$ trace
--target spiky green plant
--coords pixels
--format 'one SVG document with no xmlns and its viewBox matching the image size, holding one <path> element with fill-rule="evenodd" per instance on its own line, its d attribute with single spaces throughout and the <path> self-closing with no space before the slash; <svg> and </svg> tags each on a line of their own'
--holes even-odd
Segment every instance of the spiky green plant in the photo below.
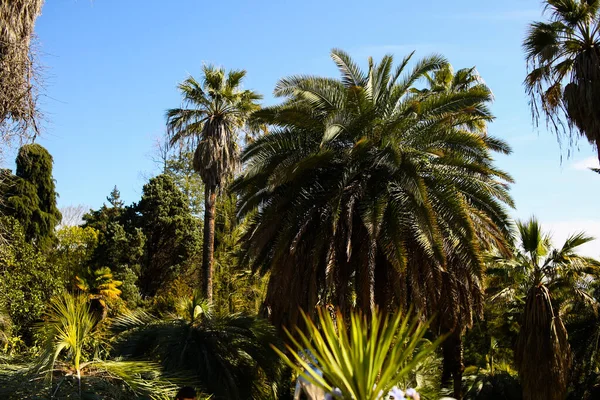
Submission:
<svg viewBox="0 0 600 400">
<path fill-rule="evenodd" d="M 80 396 L 82 385 L 82 377 L 84 373 L 96 375 L 103 375 L 111 379 L 116 377 L 120 379 L 136 393 L 147 395 L 154 399 L 160 399 L 167 395 L 172 395 L 176 387 L 169 382 L 162 379 L 160 371 L 156 364 L 138 361 L 120 361 L 102 360 L 95 358 L 98 343 L 103 342 L 108 345 L 102 336 L 102 332 L 98 328 L 98 319 L 91 311 L 87 296 L 66 293 L 52 299 L 45 321 L 39 326 L 40 334 L 43 339 L 43 347 L 35 369 L 40 373 L 44 373 L 48 382 L 52 383 L 52 378 L 57 371 L 65 372 L 67 376 L 74 374 L 77 378 Z M 156 379 L 149 380 L 142 377 L 149 374 Z M 59 384 L 52 393 L 58 392 Z"/>
<path fill-rule="evenodd" d="M 376 310 L 369 316 L 358 313 L 352 313 L 348 325 L 339 312 L 334 319 L 331 314 L 319 309 L 316 323 L 302 311 L 303 318 L 306 324 L 306 334 L 298 327 L 294 333 L 286 331 L 291 344 L 286 346 L 290 356 L 275 348 L 282 359 L 299 374 L 309 381 L 329 392 L 339 389 L 343 399 L 380 400 L 383 393 L 388 393 L 393 387 L 407 378 L 416 366 L 432 354 L 442 340 L 441 338 L 432 343 L 423 338 L 429 325 L 411 317 L 400 314 L 384 316 Z M 313 356 L 322 375 L 310 367 L 306 354 Z"/>
<path fill-rule="evenodd" d="M 40 327 L 40 331 L 45 338 L 43 350 L 38 362 L 38 370 L 46 373 L 47 377 L 51 379 L 56 363 L 60 356 L 64 356 L 67 369 L 74 371 L 80 382 L 82 365 L 85 352 L 94 339 L 94 330 L 97 320 L 90 311 L 89 303 L 86 296 L 66 294 L 51 299 L 50 309 L 47 313 L 47 317 Z"/>
</svg>

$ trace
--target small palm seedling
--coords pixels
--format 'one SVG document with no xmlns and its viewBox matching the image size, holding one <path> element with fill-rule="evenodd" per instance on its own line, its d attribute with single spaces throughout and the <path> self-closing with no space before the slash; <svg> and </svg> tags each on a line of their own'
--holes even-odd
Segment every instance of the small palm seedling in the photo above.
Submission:
<svg viewBox="0 0 600 400">
<path fill-rule="evenodd" d="M 100 315 L 100 319 L 106 318 L 107 312 L 107 302 L 119 298 L 121 291 L 118 287 L 122 285 L 122 282 L 114 279 L 110 268 L 106 267 L 102 267 L 94 270 L 88 269 L 84 274 L 76 277 L 76 287 L 88 296 L 91 302 L 92 309 Z"/>
<path fill-rule="evenodd" d="M 414 318 L 400 314 L 384 316 L 377 310 L 369 317 L 359 313 L 353 313 L 350 317 L 350 322 L 347 326 L 340 313 L 334 319 L 329 313 L 319 310 L 317 323 L 313 321 L 304 312 L 302 315 L 307 327 L 307 334 L 297 328 L 295 334 L 287 332 L 292 345 L 287 345 L 289 356 L 277 349 L 276 350 L 285 363 L 310 382 L 333 394 L 334 398 L 343 399 L 377 400 L 383 398 L 383 394 L 391 391 L 398 383 L 403 381 L 419 363 L 431 355 L 441 342 L 442 338 L 432 343 L 423 338 L 429 325 Z M 305 358 L 304 354 L 311 354 L 322 374 L 310 367 Z"/>
</svg>

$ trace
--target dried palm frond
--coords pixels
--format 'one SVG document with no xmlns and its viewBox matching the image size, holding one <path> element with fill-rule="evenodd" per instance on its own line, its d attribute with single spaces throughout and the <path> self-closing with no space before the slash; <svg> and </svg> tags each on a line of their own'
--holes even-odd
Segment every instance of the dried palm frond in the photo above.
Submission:
<svg viewBox="0 0 600 400">
<path fill-rule="evenodd" d="M 9 143 L 16 138 L 22 140 L 37 135 L 39 130 L 38 121 L 40 117 L 36 102 L 37 98 L 37 73 L 35 58 L 32 49 L 32 42 L 35 21 L 41 12 L 44 0 L 11 0 L 0 2 L 0 138 L 3 144 Z"/>
<path fill-rule="evenodd" d="M 554 312 L 549 291 L 544 285 L 531 288 L 527 297 L 521 330 L 517 340 L 515 355 L 525 399 L 563 400 L 565 398 L 571 362 L 571 353 L 566 330 L 559 316 Z"/>
</svg>

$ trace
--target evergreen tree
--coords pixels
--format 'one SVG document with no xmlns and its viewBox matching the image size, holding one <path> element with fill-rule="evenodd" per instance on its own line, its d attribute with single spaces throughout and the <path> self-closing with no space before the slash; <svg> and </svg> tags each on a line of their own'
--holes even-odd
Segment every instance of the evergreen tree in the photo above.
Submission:
<svg viewBox="0 0 600 400">
<path fill-rule="evenodd" d="M 35 244 L 39 247 L 44 247 L 52 243 L 55 237 L 54 232 L 56 226 L 60 223 L 61 214 L 57 207 L 55 185 L 52 175 L 52 169 L 53 159 L 46 149 L 37 144 L 21 146 L 16 161 L 16 175 L 8 175 L 5 171 L 2 188 L 2 214 L 15 217 L 23 227 L 27 241 Z"/>
<path fill-rule="evenodd" d="M 184 195 L 188 201 L 190 210 L 195 217 L 200 217 L 204 209 L 204 186 L 201 177 L 193 170 L 193 162 L 194 152 L 185 149 L 182 150 L 171 156 L 165 161 L 165 173 L 172 177 L 175 184 Z"/>
<path fill-rule="evenodd" d="M 144 187 L 141 201 L 133 207 L 135 211 L 137 225 L 141 230 L 146 238 L 139 285 L 144 294 L 153 296 L 161 286 L 171 280 L 185 267 L 189 265 L 190 260 L 199 253 L 201 241 L 198 225 L 191 214 L 187 199 L 177 187 L 170 176 L 163 174 L 150 180 Z"/>
<path fill-rule="evenodd" d="M 121 297 L 131 305 L 138 303 L 140 299 L 139 291 L 136 285 L 141 269 L 140 265 L 144 251 L 145 237 L 141 231 L 133 225 L 131 215 L 133 211 L 124 206 L 124 202 L 120 199 L 120 193 L 116 185 L 107 198 L 109 205 L 105 204 L 97 210 L 92 210 L 83 217 L 84 227 L 96 229 L 99 233 L 98 244 L 91 259 L 90 274 L 107 266 L 114 274 L 115 279 L 123 282 L 121 289 L 122 293 Z"/>
</svg>

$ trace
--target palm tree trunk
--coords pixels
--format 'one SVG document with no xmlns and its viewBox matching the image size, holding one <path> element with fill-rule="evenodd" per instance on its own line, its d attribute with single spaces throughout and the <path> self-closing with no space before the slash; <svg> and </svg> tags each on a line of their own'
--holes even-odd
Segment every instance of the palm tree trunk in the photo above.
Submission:
<svg viewBox="0 0 600 400">
<path fill-rule="evenodd" d="M 374 239 L 369 238 L 367 258 L 366 262 L 362 262 L 362 269 L 358 277 L 357 303 L 361 310 L 368 315 L 374 311 L 375 307 L 375 267 L 376 243 Z"/>
<path fill-rule="evenodd" d="M 463 358 L 463 347 L 462 338 L 459 331 L 455 330 L 443 343 L 443 359 L 442 382 L 444 385 L 449 383 L 452 378 L 453 384 L 453 395 L 456 400 L 462 400 L 462 377 L 464 369 Z"/>
<path fill-rule="evenodd" d="M 208 302 L 212 304 L 213 296 L 213 274 L 214 252 L 215 219 L 216 197 L 216 185 L 205 185 L 205 203 L 204 226 L 203 249 L 202 278 L 202 290 Z"/>
</svg>

